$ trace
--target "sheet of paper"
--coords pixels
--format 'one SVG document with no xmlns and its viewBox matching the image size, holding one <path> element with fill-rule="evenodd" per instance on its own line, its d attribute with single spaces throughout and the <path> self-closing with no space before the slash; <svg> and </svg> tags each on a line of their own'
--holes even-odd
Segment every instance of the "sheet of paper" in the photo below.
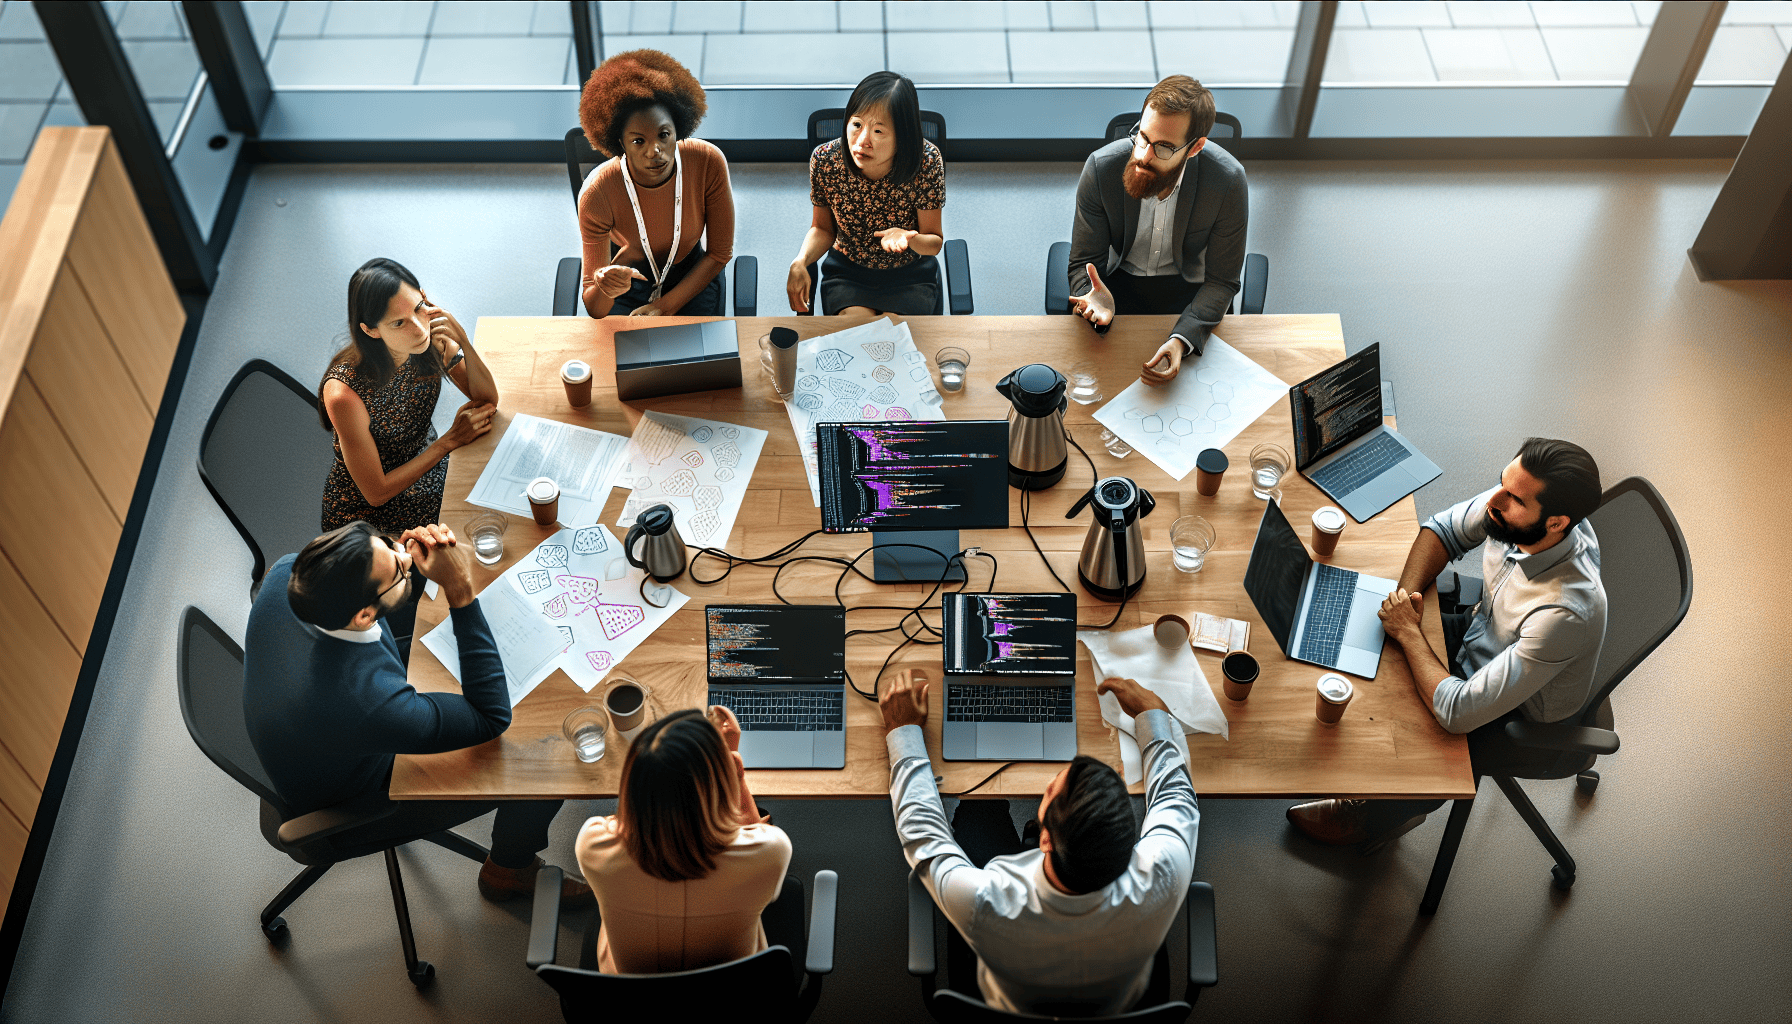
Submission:
<svg viewBox="0 0 1792 1024">
<path fill-rule="evenodd" d="M 618 484 L 634 488 L 614 525 L 623 530 L 633 525 L 640 511 L 662 502 L 673 508 L 679 534 L 690 545 L 725 547 L 744 498 L 749 482 L 768 435 L 767 431 L 710 420 L 651 411 L 645 413 L 630 442 Z M 601 514 L 601 504 L 589 510 Z"/>
<path fill-rule="evenodd" d="M 926 357 L 915 347 L 909 327 L 881 317 L 865 324 L 798 343 L 796 392 L 785 405 L 798 440 L 815 506 L 820 507 L 819 478 L 816 463 L 814 426 L 816 422 L 934 420 L 946 419 Z"/>
<path fill-rule="evenodd" d="M 537 617 L 561 636 L 557 666 L 587 692 L 690 599 L 671 587 L 672 599 L 665 608 L 656 608 L 642 599 L 640 592 L 644 572 L 629 565 L 615 536 L 601 524 L 557 531 L 501 575 Z"/>
<path fill-rule="evenodd" d="M 480 593 L 478 604 L 494 636 L 504 670 L 512 708 L 558 667 L 564 641 L 562 635 L 550 625 L 511 588 L 493 583 Z M 422 637 L 422 644 L 440 660 L 458 682 L 462 680 L 458 644 L 451 615 Z"/>
<path fill-rule="evenodd" d="M 1191 648 L 1184 642 L 1168 649 L 1157 643 L 1152 625 L 1121 632 L 1079 630 L 1076 637 L 1090 651 L 1097 681 L 1113 677 L 1132 678 L 1164 700 L 1172 716 L 1180 723 L 1182 732 L 1207 732 L 1229 738 L 1229 724 Z M 1099 696 L 1104 722 L 1119 730 L 1124 777 L 1129 785 L 1142 778 L 1140 749 L 1134 737 L 1135 721 L 1121 710 L 1117 699 L 1111 693 Z M 1187 742 L 1178 735 L 1178 743 L 1187 760 Z"/>
<path fill-rule="evenodd" d="M 559 520 L 565 523 L 586 521 L 588 505 L 595 504 L 598 511 L 590 513 L 591 520 L 600 514 L 626 451 L 628 439 L 622 436 L 518 413 L 509 425 L 467 499 L 472 504 L 526 517 L 532 513 L 523 491 L 529 481 L 546 475 L 560 486 Z"/>
<path fill-rule="evenodd" d="M 1286 402 L 1289 385 L 1219 338 L 1210 336 L 1199 359 L 1184 361 L 1179 374 L 1171 383 L 1154 387 L 1137 380 L 1096 412 L 1093 417 L 1179 482 L 1193 470 L 1200 450 L 1225 447 L 1245 428 L 1278 401 Z"/>
</svg>

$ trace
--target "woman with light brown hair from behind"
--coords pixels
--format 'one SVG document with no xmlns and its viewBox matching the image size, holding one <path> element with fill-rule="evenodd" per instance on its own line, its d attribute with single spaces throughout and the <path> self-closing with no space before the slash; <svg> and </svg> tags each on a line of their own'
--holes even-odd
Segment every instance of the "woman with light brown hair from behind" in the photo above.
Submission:
<svg viewBox="0 0 1792 1024">
<path fill-rule="evenodd" d="M 748 956 L 769 946 L 760 915 L 782 895 L 792 850 L 788 835 L 760 813 L 748 788 L 738 748 L 740 728 L 732 713 L 718 705 L 707 716 L 696 708 L 674 712 L 646 727 L 630 745 L 623 767 L 616 815 L 588 819 L 575 844 L 578 862 L 597 899 L 602 923 L 596 939 L 597 968 L 605 973 L 654 974 L 713 966 Z M 792 883 L 798 919 L 803 891 Z"/>
</svg>

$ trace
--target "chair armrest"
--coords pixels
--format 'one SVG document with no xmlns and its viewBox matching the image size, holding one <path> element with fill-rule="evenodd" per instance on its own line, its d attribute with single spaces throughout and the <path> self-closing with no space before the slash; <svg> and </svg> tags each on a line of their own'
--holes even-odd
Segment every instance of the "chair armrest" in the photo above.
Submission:
<svg viewBox="0 0 1792 1024">
<path fill-rule="evenodd" d="M 1049 249 L 1046 263 L 1044 295 L 1044 313 L 1048 315 L 1069 315 L 1069 295 L 1068 266 L 1070 243 L 1066 241 L 1052 243 Z"/>
<path fill-rule="evenodd" d="M 531 969 L 556 962 L 557 945 L 563 872 L 558 866 L 544 864 L 538 871 L 537 876 L 525 963 Z"/>
<path fill-rule="evenodd" d="M 968 316 L 974 313 L 973 293 L 967 243 L 961 239 L 948 239 L 944 245 L 945 271 L 948 294 L 948 305 L 950 314 L 956 316 Z"/>
<path fill-rule="evenodd" d="M 1211 884 L 1199 881 L 1191 881 L 1186 900 L 1189 956 L 1188 975 L 1190 989 L 1211 987 L 1217 983 L 1217 942 L 1214 907 L 1214 893 Z"/>
<path fill-rule="evenodd" d="M 1620 745 L 1619 737 L 1614 731 L 1576 725 L 1572 722 L 1542 723 L 1523 721 L 1511 721 L 1505 725 L 1506 737 L 1522 747 L 1578 752 L 1599 755 L 1608 755 L 1616 752 Z"/>
<path fill-rule="evenodd" d="M 934 904 L 916 869 L 910 872 L 907 883 L 908 929 L 908 973 L 918 977 L 932 975 L 937 971 L 934 938 Z"/>
<path fill-rule="evenodd" d="M 552 309 L 552 316 L 575 316 L 580 314 L 580 284 L 582 277 L 582 259 L 578 257 L 561 258 L 558 264 Z"/>
<path fill-rule="evenodd" d="M 740 255 L 733 260 L 734 270 L 733 303 L 734 317 L 752 317 L 757 315 L 758 262 L 756 257 L 751 255 Z"/>
<path fill-rule="evenodd" d="M 1246 258 L 1241 287 L 1242 292 L 1240 313 L 1245 314 L 1261 314 L 1264 308 L 1269 274 L 1269 263 L 1265 254 L 1249 253 Z"/>
<path fill-rule="evenodd" d="M 825 975 L 833 970 L 835 947 L 838 877 L 836 872 L 823 869 L 815 874 L 812 888 L 813 894 L 807 940 L 807 950 L 804 966 L 805 972 L 812 975 Z"/>
<path fill-rule="evenodd" d="M 346 803 L 325 808 L 283 822 L 277 832 L 281 843 L 297 847 L 305 847 L 347 830 L 376 821 L 396 813 L 398 806 L 381 794 L 377 799 Z"/>
</svg>

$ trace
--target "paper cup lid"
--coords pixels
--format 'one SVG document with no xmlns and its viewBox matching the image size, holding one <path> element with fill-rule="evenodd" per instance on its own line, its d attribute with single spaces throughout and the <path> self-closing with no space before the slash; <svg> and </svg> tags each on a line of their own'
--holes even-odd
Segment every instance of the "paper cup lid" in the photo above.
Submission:
<svg viewBox="0 0 1792 1024">
<path fill-rule="evenodd" d="M 1197 457 L 1196 467 L 1205 473 L 1222 473 L 1229 467 L 1229 459 L 1222 450 L 1209 448 L 1200 452 Z"/>
<path fill-rule="evenodd" d="M 584 361 L 575 359 L 567 362 L 562 367 L 561 374 L 563 381 L 570 383 L 579 383 L 589 378 L 591 374 L 591 366 Z"/>
<path fill-rule="evenodd" d="M 1327 673 L 1319 677 L 1317 685 L 1320 694 L 1327 700 L 1334 703 L 1341 703 L 1350 699 L 1353 692 L 1353 686 L 1350 681 L 1338 674 Z"/>
<path fill-rule="evenodd" d="M 1314 525 L 1324 533 L 1340 533 L 1345 525 L 1345 516 L 1341 509 L 1333 506 L 1326 506 L 1315 511 L 1312 518 Z"/>
<path fill-rule="evenodd" d="M 539 504 L 544 504 L 559 498 L 559 489 L 556 483 L 551 478 L 540 477 L 533 480 L 527 485 L 525 493 L 530 500 Z"/>
</svg>

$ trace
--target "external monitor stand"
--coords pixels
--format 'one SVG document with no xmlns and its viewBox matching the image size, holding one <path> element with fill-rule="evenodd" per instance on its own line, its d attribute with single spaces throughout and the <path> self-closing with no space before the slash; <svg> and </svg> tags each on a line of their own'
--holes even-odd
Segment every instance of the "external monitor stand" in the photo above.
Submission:
<svg viewBox="0 0 1792 1024">
<path fill-rule="evenodd" d="M 961 550 L 958 530 L 926 531 L 872 532 L 873 544 L 878 546 L 873 552 L 874 580 L 881 583 L 916 582 L 934 583 L 942 580 L 942 570 L 946 570 L 944 580 L 948 582 L 962 582 L 966 579 L 962 562 L 954 564 L 947 571 L 947 559 Z M 914 545 L 905 547 L 882 547 L 882 545 Z"/>
</svg>

